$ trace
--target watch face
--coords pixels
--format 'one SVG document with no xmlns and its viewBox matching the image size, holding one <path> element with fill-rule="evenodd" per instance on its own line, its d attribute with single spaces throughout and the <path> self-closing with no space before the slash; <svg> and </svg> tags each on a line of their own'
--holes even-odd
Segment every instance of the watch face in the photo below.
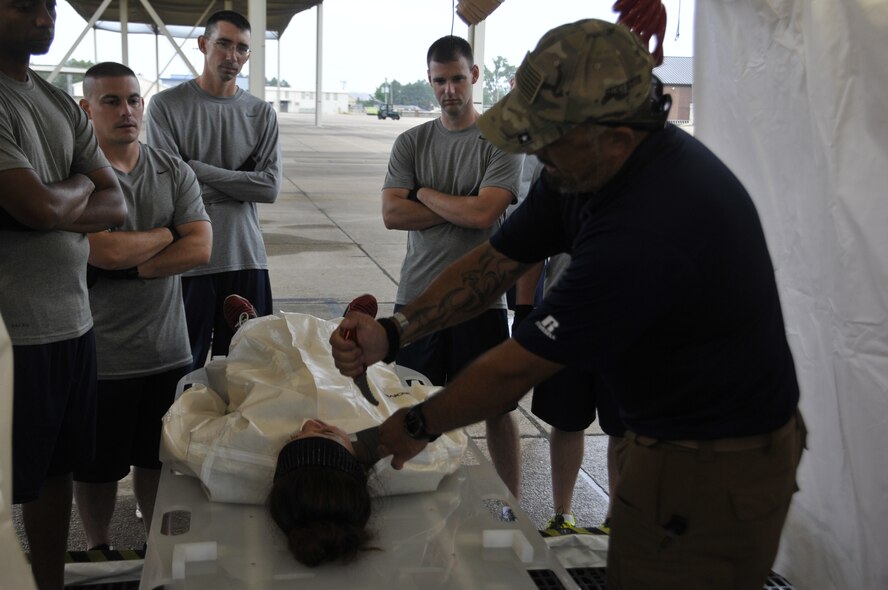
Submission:
<svg viewBox="0 0 888 590">
<path fill-rule="evenodd" d="M 404 423 L 405 432 L 411 437 L 417 439 L 422 438 L 422 434 L 424 430 L 424 424 L 416 405 L 405 414 Z"/>
</svg>

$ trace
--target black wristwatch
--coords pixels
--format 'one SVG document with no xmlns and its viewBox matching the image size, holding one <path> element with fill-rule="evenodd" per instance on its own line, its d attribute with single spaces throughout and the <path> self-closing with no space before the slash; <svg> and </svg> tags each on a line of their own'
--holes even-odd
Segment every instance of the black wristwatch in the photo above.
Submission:
<svg viewBox="0 0 888 590">
<path fill-rule="evenodd" d="M 416 440 L 423 440 L 432 442 L 438 438 L 441 434 L 431 434 L 427 431 L 424 417 L 422 413 L 422 402 L 410 408 L 404 417 L 404 429 L 407 435 Z"/>
</svg>

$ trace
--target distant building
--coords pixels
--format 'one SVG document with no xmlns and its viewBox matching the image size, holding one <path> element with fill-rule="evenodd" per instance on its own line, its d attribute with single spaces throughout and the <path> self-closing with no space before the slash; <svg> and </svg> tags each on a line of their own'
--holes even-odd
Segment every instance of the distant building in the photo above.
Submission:
<svg viewBox="0 0 888 590">
<path fill-rule="evenodd" d="M 315 113 L 316 107 L 316 94 L 314 90 L 309 91 L 286 87 L 266 86 L 265 91 L 265 98 L 278 112 Z M 338 91 L 340 92 L 323 92 L 321 97 L 322 113 L 327 114 L 348 113 L 350 108 L 350 97 L 348 92 Z"/>
<path fill-rule="evenodd" d="M 290 87 L 265 86 L 265 99 L 277 112 L 308 113 L 314 113 L 316 107 L 314 91 L 301 90 Z M 348 92 L 324 92 L 322 98 L 323 114 L 349 113 L 350 99 Z M 191 75 L 175 75 L 161 80 L 165 87 L 172 87 L 192 79 Z M 238 87 L 246 91 L 250 90 L 247 76 L 238 76 L 236 80 Z"/>
<path fill-rule="evenodd" d="M 663 82 L 664 92 L 670 94 L 673 102 L 669 117 L 670 122 L 677 124 L 693 124 L 693 57 L 665 57 L 663 64 L 653 69 L 654 74 Z"/>
</svg>

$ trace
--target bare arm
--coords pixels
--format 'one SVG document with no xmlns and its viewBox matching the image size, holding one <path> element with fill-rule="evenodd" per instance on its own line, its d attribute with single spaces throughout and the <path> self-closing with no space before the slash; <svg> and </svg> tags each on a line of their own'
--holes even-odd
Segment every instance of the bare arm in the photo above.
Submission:
<svg viewBox="0 0 888 590">
<path fill-rule="evenodd" d="M 419 201 L 450 223 L 461 227 L 479 229 L 485 229 L 493 226 L 497 219 L 501 217 L 513 199 L 511 191 L 496 187 L 487 187 L 481 188 L 477 196 L 453 196 L 427 187 L 423 187 L 418 190 L 417 195 Z"/>
<path fill-rule="evenodd" d="M 419 297 L 400 311 L 409 321 L 406 331 L 400 335 L 401 346 L 423 336 L 474 317 L 485 310 L 528 269 L 530 265 L 516 261 L 502 254 L 487 242 L 473 249 L 442 272 Z M 382 326 L 372 318 L 363 314 L 354 313 L 345 318 L 340 326 L 349 329 L 356 329 L 357 343 L 343 338 L 337 329 L 331 336 L 330 340 L 336 365 L 344 375 L 353 376 L 361 373 L 365 367 L 384 358 L 388 348 L 388 341 Z"/>
<path fill-rule="evenodd" d="M 138 265 L 139 276 L 143 278 L 156 278 L 178 274 L 200 265 L 209 262 L 212 248 L 212 229 L 209 221 L 195 221 L 175 226 L 181 237 L 144 263 Z"/>
<path fill-rule="evenodd" d="M 87 205 L 79 217 L 72 223 L 60 224 L 56 229 L 82 233 L 94 232 L 121 225 L 125 222 L 127 210 L 123 194 L 116 175 L 109 165 L 86 174 L 95 187 L 94 193 L 89 196 Z"/>
<path fill-rule="evenodd" d="M 387 229 L 404 230 L 422 230 L 443 223 L 445 219 L 420 202 L 408 198 L 410 191 L 402 188 L 391 188 L 382 190 L 382 211 L 384 224 Z"/>
<path fill-rule="evenodd" d="M 427 400 L 423 405 L 422 412 L 428 433 L 438 434 L 481 421 L 486 418 L 500 415 L 516 405 L 518 401 L 531 387 L 562 369 L 562 365 L 547 360 L 532 353 L 524 348 L 513 339 L 509 339 L 481 356 L 464 370 L 444 389 Z M 412 439 L 404 432 L 403 423 L 406 409 L 402 409 L 387 419 L 379 428 L 381 455 L 393 454 L 392 466 L 399 470 L 405 462 L 420 452 L 426 443 Z"/>
<path fill-rule="evenodd" d="M 426 289 L 423 293 L 401 311 L 407 318 L 410 324 L 401 336 L 402 343 L 410 342 L 431 333 L 467 320 L 485 311 L 499 297 L 529 268 L 529 264 L 516 261 L 497 251 L 488 241 L 478 246 L 445 269 Z"/>
<path fill-rule="evenodd" d="M 32 168 L 19 168 L 0 172 L 0 205 L 14 220 L 31 229 L 47 231 L 57 229 L 62 225 L 71 223 L 83 214 L 95 187 L 90 178 L 82 174 L 75 174 L 65 180 L 48 185 L 44 184 Z"/>
<path fill-rule="evenodd" d="M 162 227 L 144 231 L 105 231 L 92 233 L 88 235 L 90 247 L 89 260 L 90 264 L 99 268 L 109 270 L 125 269 L 137 266 L 147 261 L 173 242 L 173 234 L 168 228 Z"/>
</svg>

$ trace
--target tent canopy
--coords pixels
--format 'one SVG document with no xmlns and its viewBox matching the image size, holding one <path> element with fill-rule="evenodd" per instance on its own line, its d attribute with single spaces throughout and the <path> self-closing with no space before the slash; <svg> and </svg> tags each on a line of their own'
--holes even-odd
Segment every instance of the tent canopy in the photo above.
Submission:
<svg viewBox="0 0 888 590">
<path fill-rule="evenodd" d="M 149 0 L 150 4 L 166 25 L 178 25 L 190 28 L 196 24 L 203 26 L 203 22 L 197 22 L 209 4 L 216 4 L 206 13 L 209 14 L 224 9 L 224 2 L 220 0 L 201 1 L 191 0 Z M 275 33 L 279 37 L 284 31 L 294 15 L 320 4 L 323 0 L 266 0 L 267 12 L 267 30 Z M 153 21 L 139 0 L 129 0 L 127 13 L 128 23 L 153 25 Z M 69 3 L 82 18 L 88 22 L 101 4 L 101 0 L 69 0 Z M 120 2 L 112 2 L 101 16 L 101 20 L 120 22 L 121 18 Z M 245 15 L 248 15 L 248 0 L 232 0 L 231 9 Z"/>
</svg>

